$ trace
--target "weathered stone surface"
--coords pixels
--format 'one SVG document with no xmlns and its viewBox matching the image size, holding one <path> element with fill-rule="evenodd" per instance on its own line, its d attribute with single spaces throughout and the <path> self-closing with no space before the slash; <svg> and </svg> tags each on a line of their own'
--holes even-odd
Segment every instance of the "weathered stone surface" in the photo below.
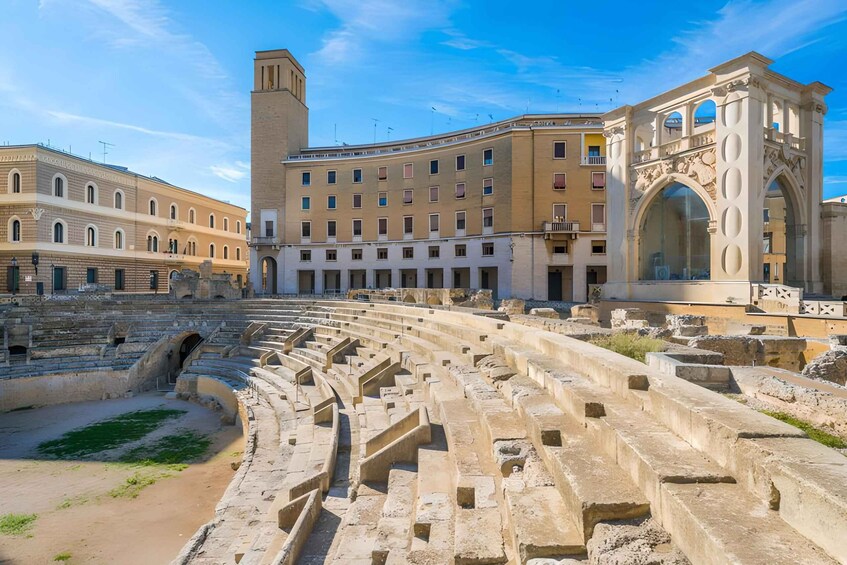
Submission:
<svg viewBox="0 0 847 565">
<path fill-rule="evenodd" d="M 558 312 L 551 308 L 532 308 L 529 313 L 532 316 L 536 316 L 553 319 L 560 319 Z"/>
<path fill-rule="evenodd" d="M 509 314 L 523 314 L 525 310 L 525 301 L 521 299 L 505 299 L 501 300 L 498 309 L 499 312 L 503 312 Z"/>
<path fill-rule="evenodd" d="M 673 545 L 670 535 L 651 518 L 641 521 L 601 523 L 595 527 L 593 536 L 587 545 L 589 565 L 688 565 L 689 561 L 680 550 Z"/>
<path fill-rule="evenodd" d="M 833 349 L 822 354 L 811 361 L 802 371 L 803 376 L 813 379 L 829 381 L 841 385 L 847 385 L 847 349 Z"/>
<path fill-rule="evenodd" d="M 595 323 L 599 323 L 599 318 L 600 312 L 597 306 L 590 304 L 579 304 L 571 307 L 571 318 L 586 318 Z"/>
<path fill-rule="evenodd" d="M 633 329 L 649 327 L 649 323 L 645 312 L 638 308 L 623 308 L 612 310 L 610 322 L 613 329 Z"/>
</svg>

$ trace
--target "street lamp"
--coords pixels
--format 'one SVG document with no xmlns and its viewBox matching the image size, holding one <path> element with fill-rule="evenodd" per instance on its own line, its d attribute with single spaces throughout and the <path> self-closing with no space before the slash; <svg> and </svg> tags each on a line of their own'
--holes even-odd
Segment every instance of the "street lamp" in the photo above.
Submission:
<svg viewBox="0 0 847 565">
<path fill-rule="evenodd" d="M 12 268 L 10 273 L 12 278 L 11 285 L 12 295 L 14 296 L 16 293 L 16 288 L 18 285 L 18 270 L 17 272 L 18 263 L 17 258 L 13 257 L 11 260 L 11 266 Z"/>
<path fill-rule="evenodd" d="M 39 262 L 39 256 L 38 252 L 33 252 L 32 254 L 31 261 L 34 267 L 36 277 L 38 273 L 37 271 Z"/>
<path fill-rule="evenodd" d="M 51 295 L 55 294 L 55 287 L 54 289 L 55 281 L 55 266 L 51 261 Z"/>
</svg>

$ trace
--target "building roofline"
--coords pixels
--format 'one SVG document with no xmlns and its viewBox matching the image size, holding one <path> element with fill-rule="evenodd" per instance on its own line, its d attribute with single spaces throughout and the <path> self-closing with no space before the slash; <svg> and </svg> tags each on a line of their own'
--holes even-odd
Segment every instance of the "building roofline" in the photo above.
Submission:
<svg viewBox="0 0 847 565">
<path fill-rule="evenodd" d="M 261 50 L 255 51 L 255 56 L 254 60 L 262 60 L 278 58 L 288 58 L 300 72 L 305 75 L 305 70 L 291 53 L 288 49 L 273 49 L 271 50 Z"/>
<path fill-rule="evenodd" d="M 131 170 L 129 168 L 118 165 L 97 162 L 92 159 L 81 156 L 56 148 L 50 147 L 38 143 L 34 144 L 26 144 L 4 145 L 0 146 L 0 151 L 8 149 L 33 149 L 37 151 L 45 151 L 83 162 L 88 165 L 98 167 L 111 172 L 141 179 L 169 188 L 184 192 L 194 196 L 209 200 L 247 212 L 247 209 L 231 203 L 202 194 L 189 189 L 172 184 L 158 177 L 144 175 Z"/>
</svg>

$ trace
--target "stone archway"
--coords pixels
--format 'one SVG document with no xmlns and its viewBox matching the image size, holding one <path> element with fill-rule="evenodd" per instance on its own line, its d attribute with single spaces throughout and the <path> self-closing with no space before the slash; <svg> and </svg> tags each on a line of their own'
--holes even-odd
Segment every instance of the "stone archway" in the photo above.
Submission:
<svg viewBox="0 0 847 565">
<path fill-rule="evenodd" d="M 273 257 L 265 256 L 260 260 L 261 292 L 264 294 L 269 294 L 274 295 L 278 293 L 277 286 L 277 262 Z"/>
</svg>

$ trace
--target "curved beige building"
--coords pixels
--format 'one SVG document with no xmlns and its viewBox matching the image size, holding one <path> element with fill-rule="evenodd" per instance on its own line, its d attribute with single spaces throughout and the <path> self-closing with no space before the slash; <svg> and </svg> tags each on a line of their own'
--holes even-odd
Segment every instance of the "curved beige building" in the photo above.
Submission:
<svg viewBox="0 0 847 565">
<path fill-rule="evenodd" d="M 253 283 L 257 292 L 310 294 L 372 287 L 490 288 L 500 297 L 585 301 L 591 284 L 603 284 L 606 270 L 605 145 L 598 114 L 560 114 L 526 115 L 476 128 L 390 143 L 336 147 L 309 147 L 304 70 L 287 50 L 256 53 L 252 99 L 252 236 Z"/>
</svg>

